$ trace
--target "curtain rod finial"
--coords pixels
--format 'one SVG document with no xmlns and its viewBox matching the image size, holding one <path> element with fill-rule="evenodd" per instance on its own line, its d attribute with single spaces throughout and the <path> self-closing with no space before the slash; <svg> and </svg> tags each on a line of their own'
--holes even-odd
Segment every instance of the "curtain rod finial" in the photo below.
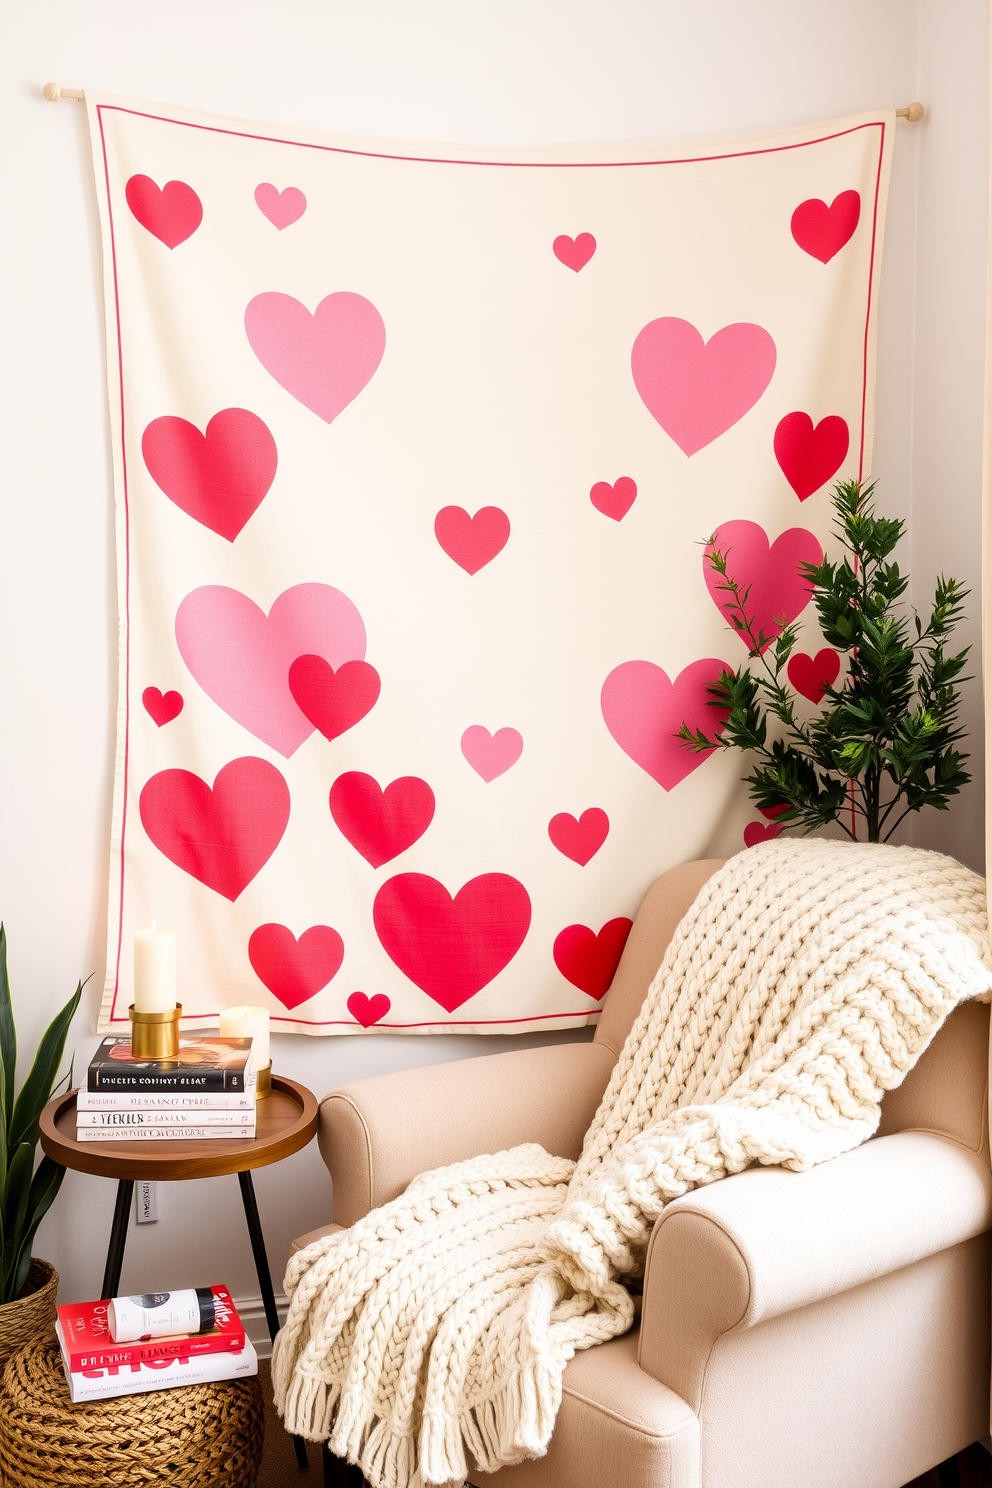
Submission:
<svg viewBox="0 0 992 1488">
<path fill-rule="evenodd" d="M 57 102 L 63 99 L 70 99 L 78 101 L 84 101 L 84 95 L 82 90 L 61 87 L 58 83 L 50 82 L 44 85 L 41 92 L 46 100 L 53 102 Z"/>
<path fill-rule="evenodd" d="M 910 103 L 908 106 L 896 110 L 896 116 L 904 118 L 911 122 L 917 122 L 924 117 L 925 110 L 923 105 L 919 101 Z"/>
</svg>

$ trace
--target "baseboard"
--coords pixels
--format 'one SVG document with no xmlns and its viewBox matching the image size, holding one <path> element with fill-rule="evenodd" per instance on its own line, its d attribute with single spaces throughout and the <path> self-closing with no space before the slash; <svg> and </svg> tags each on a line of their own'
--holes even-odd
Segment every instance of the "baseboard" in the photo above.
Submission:
<svg viewBox="0 0 992 1488">
<path fill-rule="evenodd" d="M 245 1328 L 246 1333 L 260 1358 L 267 1358 L 271 1356 L 272 1348 L 262 1300 L 260 1294 L 233 1297 L 236 1308 Z M 284 1294 L 277 1294 L 275 1298 L 280 1325 L 284 1322 L 288 1308 L 288 1300 Z"/>
</svg>

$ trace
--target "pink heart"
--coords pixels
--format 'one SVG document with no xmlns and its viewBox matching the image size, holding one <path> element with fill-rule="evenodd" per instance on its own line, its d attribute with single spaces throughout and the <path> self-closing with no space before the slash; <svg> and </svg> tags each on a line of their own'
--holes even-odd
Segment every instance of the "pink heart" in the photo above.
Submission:
<svg viewBox="0 0 992 1488">
<path fill-rule="evenodd" d="M 341 966 L 345 946 L 337 931 L 326 925 L 312 926 L 296 938 L 288 927 L 278 923 L 269 923 L 258 927 L 250 937 L 248 947 L 249 960 L 256 974 L 267 988 L 288 1010 L 312 998 L 332 980 Z"/>
<path fill-rule="evenodd" d="M 622 750 L 668 792 L 702 764 L 713 750 L 696 753 L 677 737 L 683 722 L 693 730 L 701 729 L 711 738 L 723 729 L 727 712 L 712 705 L 708 690 L 729 667 L 719 659 L 707 658 L 689 664 L 672 682 L 662 669 L 649 661 L 632 661 L 621 664 L 608 675 L 601 691 L 601 708 L 607 728 Z"/>
<path fill-rule="evenodd" d="M 551 842 L 564 855 L 581 866 L 585 866 L 598 851 L 605 841 L 609 831 L 609 819 L 607 813 L 599 808 L 589 808 L 577 819 L 569 813 L 559 813 L 551 819 L 548 829 Z"/>
<path fill-rule="evenodd" d="M 566 927 L 555 939 L 553 950 L 554 961 L 559 970 L 568 981 L 597 1001 L 603 998 L 611 985 L 632 927 L 632 921 L 625 917 L 618 917 L 606 923 L 598 934 L 585 925 L 577 924 Z"/>
<path fill-rule="evenodd" d="M 197 521 L 233 542 L 267 493 L 275 477 L 278 461 L 276 444 L 265 422 L 246 409 L 228 408 L 212 416 L 203 435 L 196 426 L 177 416 L 163 416 L 149 423 L 142 437 L 142 453 L 149 473 L 168 498 Z"/>
<path fill-rule="evenodd" d="M 327 584 L 299 584 L 282 592 L 267 615 L 249 598 L 237 590 L 213 585 L 195 589 L 182 600 L 176 615 L 175 628 L 177 644 L 187 667 L 210 699 L 256 737 L 289 758 L 314 731 L 315 724 L 301 713 L 289 687 L 289 670 L 296 658 L 307 653 L 320 656 L 333 668 L 365 657 L 366 637 L 360 614 L 346 595 Z"/>
<path fill-rule="evenodd" d="M 559 235 L 553 240 L 553 253 L 559 261 L 577 273 L 589 262 L 596 250 L 597 245 L 595 237 L 586 231 L 573 238 L 567 235 Z"/>
<path fill-rule="evenodd" d="M 809 580 L 800 572 L 802 563 L 819 564 L 823 556 L 821 546 L 814 534 L 805 529 L 790 529 L 780 535 L 770 547 L 764 528 L 745 519 L 723 523 L 705 549 L 703 561 L 705 581 L 712 599 L 728 618 L 732 628 L 749 650 L 757 648 L 763 653 L 785 626 L 795 620 L 809 603 L 813 592 Z M 739 610 L 730 594 L 720 587 L 726 582 L 711 566 L 708 555 L 715 549 L 726 557 L 728 576 L 748 592 L 744 602 L 752 629 L 743 630 Z"/>
<path fill-rule="evenodd" d="M 380 677 L 374 667 L 361 660 L 347 661 L 336 670 L 320 655 L 303 655 L 294 660 L 289 669 L 289 684 L 292 695 L 300 710 L 325 738 L 331 741 L 350 729 L 369 713 L 377 700 L 381 689 Z"/>
<path fill-rule="evenodd" d="M 804 201 L 794 211 L 791 221 L 791 231 L 794 239 L 803 251 L 825 264 L 851 239 L 857 227 L 860 215 L 861 201 L 859 193 L 854 189 L 841 192 L 829 206 L 821 199 L 812 198 Z"/>
<path fill-rule="evenodd" d="M 349 1011 L 358 1023 L 367 1029 L 382 1019 L 391 1008 L 391 1000 L 384 994 L 376 994 L 371 999 L 358 990 L 349 997 L 346 1004 Z"/>
<path fill-rule="evenodd" d="M 199 226 L 203 215 L 202 205 L 195 191 L 184 182 L 173 180 L 160 189 L 152 178 L 140 174 L 130 177 L 125 188 L 126 202 L 137 221 L 171 250 L 190 237 Z"/>
<path fill-rule="evenodd" d="M 386 336 L 384 324 L 374 305 L 358 293 L 338 292 L 323 298 L 312 315 L 301 302 L 286 294 L 267 292 L 252 298 L 245 312 L 245 328 L 251 348 L 266 370 L 286 391 L 326 422 L 330 424 L 370 381 L 383 357 Z"/>
<path fill-rule="evenodd" d="M 484 726 L 477 725 L 467 728 L 461 737 L 461 750 L 466 760 L 481 778 L 488 783 L 504 773 L 514 765 L 522 753 L 524 739 L 516 729 L 505 727 L 492 734 Z"/>
<path fill-rule="evenodd" d="M 815 704 L 819 704 L 824 696 L 827 686 L 832 686 L 838 677 L 841 663 L 839 654 L 831 648 L 824 648 L 819 651 L 814 658 L 805 653 L 796 653 L 791 656 L 787 669 L 788 678 L 795 689 Z"/>
<path fill-rule="evenodd" d="M 826 416 L 814 427 L 811 417 L 803 411 L 788 413 L 779 423 L 774 434 L 774 451 L 779 465 L 800 501 L 804 501 L 830 479 L 842 465 L 849 449 L 849 430 L 846 421 L 838 415 Z"/>
<path fill-rule="evenodd" d="M 257 186 L 254 195 L 255 202 L 263 214 L 277 229 L 281 230 L 294 223 L 304 214 L 307 206 L 306 197 L 302 191 L 294 187 L 287 187 L 280 193 L 273 184 L 265 182 Z"/>
<path fill-rule="evenodd" d="M 736 424 L 760 398 L 770 382 L 776 363 L 776 345 L 768 332 L 754 323 L 735 323 L 721 328 L 706 343 L 694 325 L 679 318 L 665 317 L 649 322 L 639 333 L 632 347 L 631 364 L 635 387 L 649 412 L 686 455 L 690 457 Z"/>
<path fill-rule="evenodd" d="M 382 790 L 373 776 L 352 770 L 340 776 L 332 784 L 329 800 L 331 815 L 342 834 L 375 869 L 411 847 L 425 832 L 433 819 L 435 804 L 434 794 L 426 782 L 414 776 L 397 778 Z"/>
<path fill-rule="evenodd" d="M 280 843 L 290 816 L 290 791 L 278 770 L 266 761 L 252 756 L 233 760 L 219 771 L 212 787 L 195 774 L 181 769 L 167 769 L 149 778 L 139 796 L 139 815 L 149 839 L 174 865 L 233 902 L 260 871 Z"/>
<path fill-rule="evenodd" d="M 637 495 L 637 484 L 629 477 L 621 477 L 612 485 L 604 481 L 595 483 L 590 491 L 590 499 L 594 507 L 603 514 L 619 522 L 631 507 Z"/>
<path fill-rule="evenodd" d="M 510 535 L 510 524 L 507 516 L 500 508 L 491 506 L 481 508 L 472 516 L 463 508 L 453 505 L 441 509 L 435 518 L 434 529 L 437 541 L 446 554 L 472 576 L 490 562 L 505 547 Z"/>
<path fill-rule="evenodd" d="M 377 935 L 386 952 L 404 974 L 450 1014 L 496 977 L 517 953 L 531 924 L 531 900 L 521 882 L 503 873 L 487 873 L 468 881 L 453 898 L 441 883 L 425 874 L 405 873 L 388 880 L 377 893 L 372 911 Z"/>
<path fill-rule="evenodd" d="M 744 827 L 743 838 L 745 847 L 750 848 L 762 842 L 773 840 L 779 836 L 783 830 L 782 825 L 766 824 L 759 822 L 751 822 Z"/>
<path fill-rule="evenodd" d="M 176 718 L 183 709 L 184 699 L 178 691 L 170 691 L 164 694 L 157 687 L 149 686 L 142 692 L 142 702 L 147 712 L 159 728 Z"/>
</svg>

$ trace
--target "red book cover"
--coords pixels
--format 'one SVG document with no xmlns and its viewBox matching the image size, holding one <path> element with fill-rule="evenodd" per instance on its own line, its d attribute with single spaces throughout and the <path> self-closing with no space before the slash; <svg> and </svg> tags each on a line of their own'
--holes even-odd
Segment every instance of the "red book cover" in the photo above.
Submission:
<svg viewBox="0 0 992 1488">
<path fill-rule="evenodd" d="M 70 1370 L 76 1372 L 176 1358 L 188 1358 L 215 1352 L 237 1353 L 245 1347 L 245 1332 L 228 1289 L 223 1286 L 213 1286 L 217 1325 L 207 1333 L 176 1335 L 116 1344 L 110 1334 L 107 1317 L 108 1299 L 58 1306 L 57 1311 L 65 1343 L 65 1353 Z"/>
</svg>

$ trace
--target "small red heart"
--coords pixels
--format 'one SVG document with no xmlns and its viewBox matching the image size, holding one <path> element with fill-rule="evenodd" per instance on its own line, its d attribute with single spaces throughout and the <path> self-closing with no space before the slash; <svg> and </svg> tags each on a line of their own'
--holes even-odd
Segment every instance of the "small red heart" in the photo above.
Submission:
<svg viewBox="0 0 992 1488">
<path fill-rule="evenodd" d="M 320 655 L 303 655 L 295 659 L 289 668 L 289 687 L 294 699 L 304 716 L 330 741 L 350 729 L 369 713 L 379 696 L 381 684 L 377 670 L 367 663 L 359 660 L 345 662 L 336 670 Z"/>
<path fill-rule="evenodd" d="M 788 664 L 788 678 L 795 689 L 815 704 L 820 704 L 828 686 L 832 686 L 839 674 L 841 662 L 838 653 L 831 648 L 823 648 L 813 658 L 805 653 L 793 654 Z"/>
<path fill-rule="evenodd" d="M 375 869 L 411 847 L 425 833 L 433 818 L 436 799 L 429 785 L 417 776 L 402 777 L 393 781 L 383 791 L 372 776 L 358 771 L 351 771 L 339 776 L 331 787 L 329 801 L 332 816 L 341 833 Z"/>
<path fill-rule="evenodd" d="M 555 939 L 553 951 L 556 966 L 567 980 L 595 1000 L 600 1000 L 610 988 L 633 923 L 628 917 L 617 917 L 604 925 L 598 935 L 588 927 L 578 924 L 566 927 Z"/>
<path fill-rule="evenodd" d="M 783 829 L 780 825 L 751 822 L 744 828 L 743 837 L 745 847 L 750 848 L 762 842 L 773 840 L 779 836 Z"/>
<path fill-rule="evenodd" d="M 382 1019 L 391 1008 L 391 1001 L 384 993 L 375 994 L 371 999 L 358 990 L 347 999 L 347 1008 L 357 1022 L 365 1028 L 369 1028 Z"/>
<path fill-rule="evenodd" d="M 596 250 L 597 245 L 595 237 L 586 231 L 573 238 L 567 235 L 560 235 L 553 240 L 553 253 L 559 261 L 577 273 L 589 262 Z"/>
<path fill-rule="evenodd" d="M 603 514 L 618 522 L 626 515 L 635 500 L 637 493 L 637 485 L 631 477 L 620 477 L 613 485 L 604 481 L 597 482 L 590 490 L 590 499 L 594 507 Z"/>
<path fill-rule="evenodd" d="M 194 190 L 184 182 L 173 180 L 161 188 L 148 176 L 137 174 L 128 180 L 125 192 L 127 203 L 137 221 L 171 250 L 190 237 L 199 226 L 203 215 L 202 203 Z"/>
<path fill-rule="evenodd" d="M 342 938 L 333 928 L 323 925 L 312 926 L 296 938 L 288 927 L 278 923 L 269 923 L 258 927 L 251 935 L 248 946 L 249 960 L 258 977 L 268 989 L 289 1010 L 310 999 L 331 981 L 342 964 L 344 949 Z"/>
<path fill-rule="evenodd" d="M 441 509 L 435 518 L 434 529 L 437 541 L 446 554 L 472 576 L 494 559 L 507 543 L 510 535 L 510 520 L 500 508 L 492 506 L 481 508 L 472 516 L 463 508 L 453 505 Z"/>
<path fill-rule="evenodd" d="M 204 434 L 187 420 L 174 416 L 158 417 L 147 426 L 142 437 L 142 454 L 150 475 L 167 497 L 185 513 L 232 543 L 266 495 L 275 477 L 278 461 L 277 448 L 270 430 L 258 416 L 242 408 L 227 408 L 210 418 Z"/>
<path fill-rule="evenodd" d="M 589 808 L 577 819 L 569 813 L 559 813 L 551 819 L 548 830 L 551 842 L 564 855 L 581 866 L 585 866 L 602 846 L 609 832 L 609 819 L 607 813 L 599 808 Z"/>
<path fill-rule="evenodd" d="M 176 718 L 183 709 L 184 699 L 178 691 L 172 690 L 164 694 L 157 687 L 149 686 L 142 692 L 142 702 L 147 712 L 159 728 Z"/>
<path fill-rule="evenodd" d="M 840 468 L 847 455 L 850 441 L 848 425 L 841 416 L 831 415 L 824 418 L 814 427 L 811 417 L 803 411 L 788 413 L 779 423 L 774 434 L 774 451 L 779 465 L 800 501 L 804 501 L 827 482 Z"/>
<path fill-rule="evenodd" d="M 758 807 L 760 814 L 769 820 L 774 820 L 789 811 L 790 807 L 788 803 L 781 803 L 776 805 L 768 807 Z"/>
<path fill-rule="evenodd" d="M 829 207 L 823 200 L 814 198 L 803 201 L 794 211 L 791 221 L 792 236 L 802 250 L 825 264 L 851 239 L 859 222 L 861 203 L 860 194 L 855 190 L 847 190 L 836 196 Z"/>
</svg>

